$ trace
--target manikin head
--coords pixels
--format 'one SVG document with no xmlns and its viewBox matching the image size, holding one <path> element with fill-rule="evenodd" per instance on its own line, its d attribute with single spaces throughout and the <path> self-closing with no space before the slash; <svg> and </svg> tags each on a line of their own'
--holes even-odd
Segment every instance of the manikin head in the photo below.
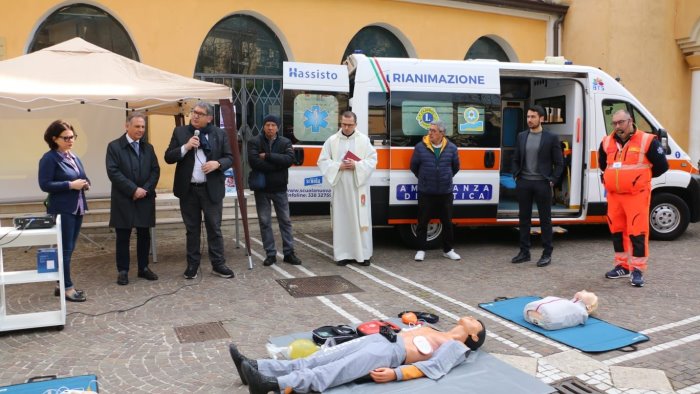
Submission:
<svg viewBox="0 0 700 394">
<path fill-rule="evenodd" d="M 466 316 L 459 319 L 458 324 L 459 327 L 463 328 L 466 333 L 466 337 L 465 344 L 470 350 L 475 351 L 479 349 L 484 343 L 486 336 L 485 326 L 482 321 L 478 320 L 471 316 Z"/>
<path fill-rule="evenodd" d="M 574 295 L 574 299 L 582 301 L 586 305 L 586 309 L 589 314 L 595 312 L 598 307 L 598 298 L 595 293 L 590 292 L 583 290 L 578 292 Z"/>
</svg>

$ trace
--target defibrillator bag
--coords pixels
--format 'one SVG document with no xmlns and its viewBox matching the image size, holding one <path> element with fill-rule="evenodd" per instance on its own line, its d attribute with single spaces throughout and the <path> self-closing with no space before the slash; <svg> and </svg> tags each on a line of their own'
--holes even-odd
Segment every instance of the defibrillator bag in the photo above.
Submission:
<svg viewBox="0 0 700 394">
<path fill-rule="evenodd" d="M 391 329 L 395 334 L 401 331 L 400 327 L 393 323 L 381 320 L 373 320 L 368 322 L 363 323 L 357 326 L 357 332 L 359 336 L 363 336 L 375 334 L 380 332 L 380 327 L 387 327 Z"/>
<path fill-rule="evenodd" d="M 347 325 L 337 325 L 335 326 L 323 326 L 313 330 L 312 335 L 313 340 L 316 344 L 321 345 L 325 344 L 327 340 L 332 338 L 336 344 L 343 343 L 358 337 L 356 330 Z"/>
</svg>

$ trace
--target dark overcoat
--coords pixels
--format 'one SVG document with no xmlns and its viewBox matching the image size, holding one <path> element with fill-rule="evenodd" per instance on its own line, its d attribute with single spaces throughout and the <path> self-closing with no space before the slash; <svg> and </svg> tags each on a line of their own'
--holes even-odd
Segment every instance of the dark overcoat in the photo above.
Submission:
<svg viewBox="0 0 700 394">
<path fill-rule="evenodd" d="M 108 176 L 111 182 L 111 205 L 109 227 L 119 228 L 150 227 L 155 226 L 155 208 L 156 188 L 160 175 L 160 167 L 153 146 L 144 140 L 139 141 L 139 154 L 137 154 L 124 135 L 108 144 L 106 156 L 106 167 Z M 138 186 L 147 191 L 147 196 L 134 201 L 133 196 Z"/>
</svg>

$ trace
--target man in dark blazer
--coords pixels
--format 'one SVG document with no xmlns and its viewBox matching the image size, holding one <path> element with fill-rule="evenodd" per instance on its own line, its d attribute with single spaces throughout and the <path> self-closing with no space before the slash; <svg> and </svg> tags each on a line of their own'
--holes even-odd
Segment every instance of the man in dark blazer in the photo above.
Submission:
<svg viewBox="0 0 700 394">
<path fill-rule="evenodd" d="M 208 252 L 213 269 L 213 273 L 224 278 L 234 278 L 234 272 L 226 265 L 221 227 L 225 189 L 225 171 L 234 163 L 227 132 L 211 124 L 215 110 L 211 104 L 199 101 L 191 111 L 190 125 L 175 127 L 170 143 L 165 154 L 165 161 L 169 164 L 177 163 L 174 180 L 173 193 L 179 198 L 182 217 L 186 228 L 187 268 L 183 276 L 187 279 L 196 279 L 201 257 L 200 248 L 201 218 L 203 213 L 207 232 Z"/>
<path fill-rule="evenodd" d="M 513 159 L 513 175 L 516 180 L 516 194 L 519 204 L 520 252 L 512 259 L 511 263 L 521 263 L 530 261 L 530 233 L 533 199 L 537 204 L 540 222 L 543 253 L 537 264 L 538 268 L 550 265 L 553 248 L 552 243 L 552 224 L 551 220 L 552 188 L 557 182 L 563 173 L 563 158 L 560 143 L 557 136 L 543 129 L 541 124 L 544 120 L 545 112 L 541 106 L 536 105 L 527 110 L 528 129 L 518 134 Z"/>
<path fill-rule="evenodd" d="M 150 244 L 150 228 L 155 226 L 155 206 L 156 188 L 160 174 L 160 168 L 153 146 L 142 138 L 145 132 L 146 116 L 142 113 L 136 112 L 128 115 L 125 126 L 126 130 L 125 134 L 108 144 L 106 158 L 106 167 L 108 176 L 112 184 L 111 191 L 110 227 L 116 228 L 116 263 L 118 274 L 117 281 L 118 285 L 127 285 L 130 260 L 130 236 L 133 228 L 137 228 L 137 247 L 138 277 L 150 280 L 157 280 L 158 276 L 148 268 L 148 259 Z"/>
</svg>

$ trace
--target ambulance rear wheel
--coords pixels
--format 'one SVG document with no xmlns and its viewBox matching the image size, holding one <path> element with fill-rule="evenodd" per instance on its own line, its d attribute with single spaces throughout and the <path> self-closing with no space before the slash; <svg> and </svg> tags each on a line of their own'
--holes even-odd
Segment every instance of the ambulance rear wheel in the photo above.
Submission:
<svg viewBox="0 0 700 394">
<path fill-rule="evenodd" d="M 680 236 L 687 228 L 689 223 L 690 211 L 688 206 L 684 200 L 674 194 L 668 193 L 660 193 L 652 196 L 649 218 L 650 226 L 650 238 L 657 240 L 673 240 Z"/>
<path fill-rule="evenodd" d="M 416 224 L 409 225 L 399 225 L 398 229 L 402 240 L 406 246 L 412 249 L 416 249 L 418 244 L 416 233 Z M 438 222 L 439 223 L 429 223 L 427 230 L 427 240 L 426 249 L 435 249 L 441 245 L 440 236 L 442 232 L 442 224 Z"/>
</svg>

